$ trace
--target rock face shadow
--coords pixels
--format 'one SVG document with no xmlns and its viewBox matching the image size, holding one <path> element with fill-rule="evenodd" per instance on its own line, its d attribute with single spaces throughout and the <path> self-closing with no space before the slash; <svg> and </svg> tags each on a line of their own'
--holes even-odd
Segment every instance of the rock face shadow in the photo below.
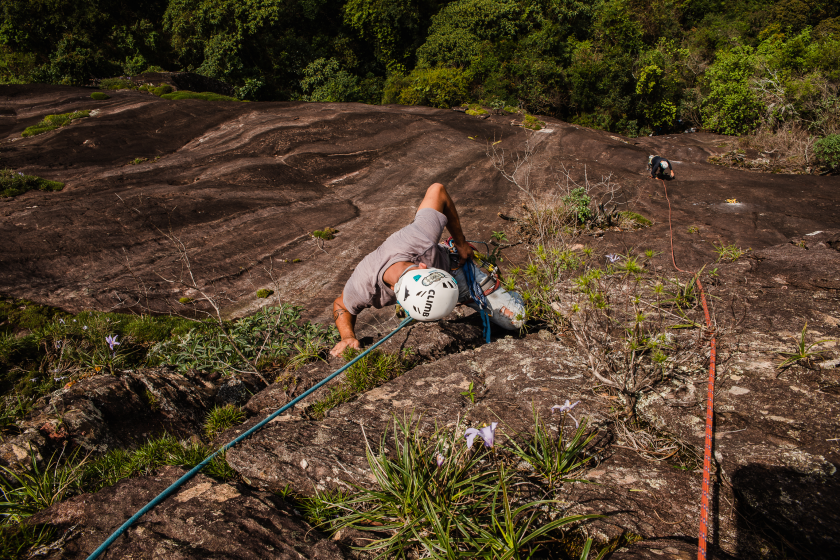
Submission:
<svg viewBox="0 0 840 560">
<path fill-rule="evenodd" d="M 822 473 L 804 474 L 787 468 L 762 465 L 748 465 L 737 470 L 731 478 L 735 493 L 738 530 L 736 558 L 807 558 L 811 560 L 834 560 L 840 553 L 840 479 L 835 468 L 831 474 Z"/>
</svg>

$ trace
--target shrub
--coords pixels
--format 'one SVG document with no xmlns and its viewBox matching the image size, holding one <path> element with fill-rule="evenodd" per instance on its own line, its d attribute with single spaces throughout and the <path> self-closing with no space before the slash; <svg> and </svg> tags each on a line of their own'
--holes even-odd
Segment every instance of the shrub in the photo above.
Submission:
<svg viewBox="0 0 840 560">
<path fill-rule="evenodd" d="M 64 187 L 64 183 L 43 179 L 36 176 L 28 175 L 8 169 L 0 170 L 0 197 L 11 197 L 19 195 L 31 190 L 52 191 L 59 191 Z"/>
<path fill-rule="evenodd" d="M 104 100 L 111 99 L 109 98 L 111 97 L 103 92 L 93 92 L 90 97 L 95 100 Z"/>
<path fill-rule="evenodd" d="M 210 92 L 197 93 L 186 90 L 179 90 L 178 92 L 166 93 L 160 95 L 161 99 L 173 100 L 194 99 L 208 101 L 241 101 L 236 98 Z"/>
<path fill-rule="evenodd" d="M 303 94 L 303 100 L 311 102 L 350 102 L 359 101 L 362 95 L 359 78 L 347 71 L 342 69 L 339 61 L 334 58 L 327 59 L 319 58 L 307 66 L 303 72 L 304 76 L 300 83 Z"/>
<path fill-rule="evenodd" d="M 468 80 L 466 74 L 462 69 L 441 67 L 437 68 L 416 69 L 401 83 L 405 85 L 400 89 L 397 100 L 401 105 L 424 105 L 441 108 L 447 108 L 461 104 L 467 98 Z"/>
<path fill-rule="evenodd" d="M 107 78 L 109 79 L 104 79 L 99 82 L 99 87 L 102 89 L 112 90 L 129 89 L 136 89 L 136 87 L 131 81 L 124 78 Z"/>
<path fill-rule="evenodd" d="M 24 130 L 21 135 L 23 137 L 28 137 L 44 133 L 68 125 L 74 120 L 90 116 L 90 110 L 83 110 L 70 113 L 48 115 L 39 123 L 29 127 Z"/>
<path fill-rule="evenodd" d="M 333 235 L 339 231 L 335 229 L 330 227 L 328 227 L 323 230 L 317 230 L 313 231 L 312 235 L 313 237 L 325 240 L 330 240 L 334 239 L 335 235 Z"/>
<path fill-rule="evenodd" d="M 239 407 L 229 404 L 222 407 L 215 407 L 208 413 L 203 426 L 204 433 L 207 438 L 211 439 L 233 426 L 242 423 L 245 418 L 245 414 Z"/>
<path fill-rule="evenodd" d="M 265 288 L 261 288 L 263 289 L 259 289 L 256 293 L 256 297 L 259 298 L 264 299 L 270 297 L 274 292 L 273 290 Z"/>
<path fill-rule="evenodd" d="M 832 171 L 840 171 L 840 134 L 834 134 L 825 137 L 817 141 L 814 147 L 814 151 L 820 163 Z"/>
<path fill-rule="evenodd" d="M 541 130 L 546 124 L 542 121 L 541 121 L 532 115 L 526 114 L 523 119 L 522 126 L 525 128 L 533 130 Z"/>
<path fill-rule="evenodd" d="M 579 223 L 584 224 L 593 217 L 593 213 L 590 207 L 591 199 L 587 194 L 585 187 L 579 187 L 570 191 L 570 193 L 563 198 L 563 202 L 566 206 L 566 209 L 574 215 Z"/>
</svg>

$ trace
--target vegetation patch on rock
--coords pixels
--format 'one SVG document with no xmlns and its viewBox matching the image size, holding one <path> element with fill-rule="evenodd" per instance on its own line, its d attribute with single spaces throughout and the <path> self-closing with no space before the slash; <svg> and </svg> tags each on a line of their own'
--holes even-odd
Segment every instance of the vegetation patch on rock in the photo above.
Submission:
<svg viewBox="0 0 840 560">
<path fill-rule="evenodd" d="M 74 120 L 90 116 L 90 110 L 82 110 L 69 113 L 48 115 L 39 123 L 25 129 L 21 134 L 22 137 L 29 137 L 51 131 L 70 124 Z"/>
<path fill-rule="evenodd" d="M 28 175 L 9 169 L 4 169 L 0 171 L 0 197 L 13 197 L 22 194 L 31 190 L 50 191 L 59 191 L 63 189 L 64 183 L 44 179 L 36 176 Z"/>
</svg>

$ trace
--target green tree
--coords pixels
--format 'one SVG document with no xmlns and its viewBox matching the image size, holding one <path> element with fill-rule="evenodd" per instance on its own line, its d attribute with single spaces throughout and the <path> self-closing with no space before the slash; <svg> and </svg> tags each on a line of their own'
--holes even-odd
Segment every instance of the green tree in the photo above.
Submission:
<svg viewBox="0 0 840 560">
<path fill-rule="evenodd" d="M 756 72 L 755 48 L 744 46 L 719 53 L 715 61 L 706 72 L 704 81 L 707 94 L 701 110 L 704 126 L 711 130 L 725 134 L 741 134 L 749 131 L 758 123 L 761 112 L 761 106 L 755 93 L 750 86 L 750 80 Z"/>
</svg>

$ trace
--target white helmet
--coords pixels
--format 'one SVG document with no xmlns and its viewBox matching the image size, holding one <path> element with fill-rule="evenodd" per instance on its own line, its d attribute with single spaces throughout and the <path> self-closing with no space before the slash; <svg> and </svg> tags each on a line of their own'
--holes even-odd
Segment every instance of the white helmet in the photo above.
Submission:
<svg viewBox="0 0 840 560">
<path fill-rule="evenodd" d="M 662 168 L 667 169 L 669 166 L 668 162 L 664 161 L 661 161 L 660 164 Z"/>
<path fill-rule="evenodd" d="M 439 269 L 429 268 L 431 269 L 408 270 L 400 277 L 395 287 L 398 302 L 413 319 L 420 321 L 435 321 L 443 318 L 453 311 L 459 299 L 459 292 L 457 281 L 448 273 Z"/>
</svg>

